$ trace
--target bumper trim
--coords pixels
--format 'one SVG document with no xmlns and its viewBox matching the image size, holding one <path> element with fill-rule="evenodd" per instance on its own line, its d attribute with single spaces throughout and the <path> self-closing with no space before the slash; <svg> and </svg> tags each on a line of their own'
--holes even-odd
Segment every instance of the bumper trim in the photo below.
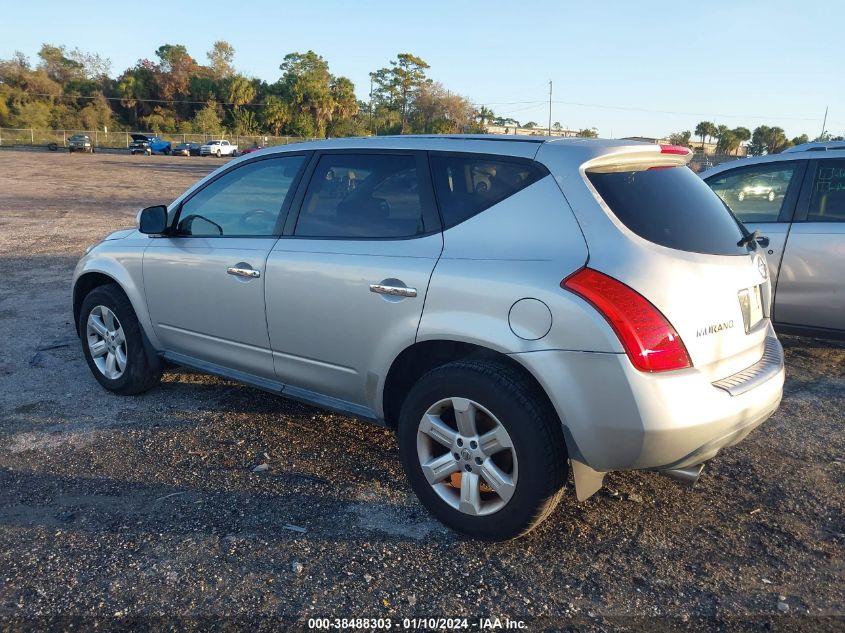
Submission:
<svg viewBox="0 0 845 633">
<path fill-rule="evenodd" d="M 713 386 L 728 392 L 732 396 L 737 396 L 747 392 L 764 383 L 784 368 L 784 355 L 782 347 L 777 338 L 771 336 L 766 339 L 763 356 L 757 363 L 733 375 L 712 383 Z"/>
</svg>

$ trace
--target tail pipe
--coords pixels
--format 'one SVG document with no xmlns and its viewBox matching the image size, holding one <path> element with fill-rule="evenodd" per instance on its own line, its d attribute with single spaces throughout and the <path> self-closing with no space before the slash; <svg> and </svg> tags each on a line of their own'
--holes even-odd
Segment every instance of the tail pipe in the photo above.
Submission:
<svg viewBox="0 0 845 633">
<path fill-rule="evenodd" d="M 690 488 L 693 488 L 697 482 L 704 468 L 704 464 L 702 463 L 696 465 L 684 468 L 661 470 L 660 473 Z"/>
</svg>

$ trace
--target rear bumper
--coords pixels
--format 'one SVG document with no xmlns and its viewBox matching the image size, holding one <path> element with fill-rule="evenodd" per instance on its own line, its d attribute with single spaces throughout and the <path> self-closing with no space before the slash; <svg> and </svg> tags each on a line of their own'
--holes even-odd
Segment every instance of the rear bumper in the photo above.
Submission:
<svg viewBox="0 0 845 633">
<path fill-rule="evenodd" d="M 536 352 L 512 355 L 540 380 L 563 422 L 570 456 L 597 471 L 629 470 L 633 469 L 660 470 L 694 465 L 711 458 L 721 449 L 740 441 L 775 412 L 781 401 L 785 372 L 780 344 L 771 333 L 770 345 L 775 345 L 779 354 L 775 366 L 767 368 L 765 379 L 756 381 L 752 389 L 733 395 L 723 387 L 717 387 L 695 368 L 666 373 L 650 374 L 636 371 L 624 354 L 586 353 L 558 351 Z"/>
</svg>

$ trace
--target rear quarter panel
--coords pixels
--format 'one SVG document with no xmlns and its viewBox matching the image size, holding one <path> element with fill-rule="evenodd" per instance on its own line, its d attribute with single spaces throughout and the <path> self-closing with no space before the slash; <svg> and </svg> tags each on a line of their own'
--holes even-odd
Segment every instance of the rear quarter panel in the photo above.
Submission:
<svg viewBox="0 0 845 633">
<path fill-rule="evenodd" d="M 548 176 L 487 210 L 444 232 L 444 251 L 433 273 L 417 337 L 418 341 L 447 339 L 472 343 L 507 353 L 552 349 L 622 352 L 621 346 L 606 322 L 579 298 L 559 287 L 561 280 L 584 265 L 588 258 L 587 246 L 580 229 L 553 178 Z M 551 312 L 551 326 L 547 334 L 536 340 L 527 340 L 514 334 L 509 323 L 509 313 L 516 302 L 526 298 L 536 299 L 546 304 Z"/>
</svg>

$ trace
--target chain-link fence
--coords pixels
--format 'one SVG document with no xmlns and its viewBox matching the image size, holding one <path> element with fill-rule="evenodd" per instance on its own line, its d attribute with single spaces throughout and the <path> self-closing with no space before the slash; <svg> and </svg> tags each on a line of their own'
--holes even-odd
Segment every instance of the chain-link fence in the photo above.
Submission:
<svg viewBox="0 0 845 633">
<path fill-rule="evenodd" d="M 0 128 L 0 146 L 37 146 L 63 148 L 74 134 L 85 134 L 91 139 L 95 148 L 127 149 L 132 139 L 130 132 L 109 132 L 85 130 L 53 130 L 22 128 Z M 300 142 L 314 139 L 290 136 L 209 134 L 198 133 L 176 134 L 161 133 L 156 135 L 174 145 L 181 143 L 203 143 L 216 139 L 227 139 L 241 149 L 256 146 L 274 146 Z M 154 133 L 141 133 L 154 135 Z"/>
</svg>

